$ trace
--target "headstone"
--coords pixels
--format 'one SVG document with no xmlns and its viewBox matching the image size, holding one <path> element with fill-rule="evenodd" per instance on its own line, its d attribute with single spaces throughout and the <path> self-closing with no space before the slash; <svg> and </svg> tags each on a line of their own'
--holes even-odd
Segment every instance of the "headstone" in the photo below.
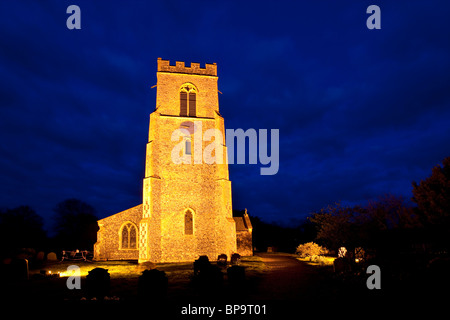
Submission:
<svg viewBox="0 0 450 320">
<path fill-rule="evenodd" d="M 86 284 L 88 296 L 92 298 L 94 297 L 98 299 L 104 299 L 104 297 L 108 295 L 110 287 L 110 275 L 107 269 L 101 268 L 94 268 L 88 272 L 88 274 L 86 277 Z"/>
<path fill-rule="evenodd" d="M 198 258 L 198 259 L 194 261 L 194 275 L 197 275 L 202 271 L 206 269 L 211 266 L 208 256 L 204 255 L 203 255 Z"/>
<path fill-rule="evenodd" d="M 28 261 L 27 259 L 13 259 L 10 264 L 9 267 L 11 280 L 28 280 L 29 276 Z"/>
<path fill-rule="evenodd" d="M 225 254 L 221 254 L 218 256 L 217 263 L 218 265 L 222 266 L 226 266 L 227 264 L 227 255 Z"/>
<path fill-rule="evenodd" d="M 39 251 L 36 256 L 36 260 L 41 261 L 43 261 L 45 254 L 43 251 Z"/>
<path fill-rule="evenodd" d="M 56 253 L 52 252 L 51 252 L 47 254 L 47 261 L 56 261 L 57 259 L 57 257 Z"/>
<path fill-rule="evenodd" d="M 240 262 L 241 257 L 238 253 L 234 253 L 233 255 L 232 253 L 231 260 L 231 264 L 234 265 L 238 265 Z"/>
<path fill-rule="evenodd" d="M 164 299 L 167 293 L 168 279 L 164 271 L 162 271 L 155 269 L 150 270 L 144 270 L 138 280 L 138 293 L 139 297 L 148 299 L 147 298 L 159 300 Z"/>
</svg>

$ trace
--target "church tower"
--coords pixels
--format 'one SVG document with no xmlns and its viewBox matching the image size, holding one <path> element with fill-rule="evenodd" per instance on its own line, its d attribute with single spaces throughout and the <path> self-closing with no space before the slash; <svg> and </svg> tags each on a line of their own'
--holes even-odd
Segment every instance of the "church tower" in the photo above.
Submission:
<svg viewBox="0 0 450 320">
<path fill-rule="evenodd" d="M 202 69 L 199 63 L 192 63 L 188 68 L 183 61 L 171 66 L 169 61 L 158 58 L 156 110 L 150 115 L 149 135 L 146 152 L 145 177 L 143 181 L 143 193 L 142 216 L 139 223 L 139 262 L 151 261 L 158 262 L 192 261 L 200 255 L 207 255 L 210 260 L 216 260 L 218 255 L 224 253 L 229 257 L 237 251 L 235 221 L 232 216 L 231 183 L 229 179 L 225 138 L 224 118 L 219 114 L 217 64 L 207 64 Z M 215 156 L 215 161 L 206 158 L 209 153 Z M 220 133 L 215 135 L 205 134 L 206 131 Z"/>
</svg>

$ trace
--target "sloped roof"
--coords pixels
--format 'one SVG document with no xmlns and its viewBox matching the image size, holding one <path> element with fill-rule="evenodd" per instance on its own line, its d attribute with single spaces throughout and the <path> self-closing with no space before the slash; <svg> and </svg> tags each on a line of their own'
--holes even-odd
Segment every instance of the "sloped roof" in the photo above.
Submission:
<svg viewBox="0 0 450 320">
<path fill-rule="evenodd" d="M 252 229 L 252 227 L 249 216 L 246 214 L 245 213 L 243 217 L 233 217 L 234 221 L 235 219 L 236 227 L 236 232 L 243 231 L 251 231 Z"/>
</svg>

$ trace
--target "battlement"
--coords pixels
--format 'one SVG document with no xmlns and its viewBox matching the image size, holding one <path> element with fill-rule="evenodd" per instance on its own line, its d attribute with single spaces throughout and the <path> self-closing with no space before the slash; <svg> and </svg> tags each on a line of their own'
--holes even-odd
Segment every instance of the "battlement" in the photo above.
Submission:
<svg viewBox="0 0 450 320">
<path fill-rule="evenodd" d="M 205 75 L 212 76 L 217 76 L 217 63 L 209 64 L 205 64 L 205 68 L 201 68 L 199 63 L 191 63 L 191 67 L 186 67 L 184 62 L 180 61 L 176 61 L 175 66 L 170 64 L 170 60 L 163 60 L 162 58 L 158 58 L 157 67 L 157 72 L 161 72 L 182 73 L 187 74 Z"/>
</svg>

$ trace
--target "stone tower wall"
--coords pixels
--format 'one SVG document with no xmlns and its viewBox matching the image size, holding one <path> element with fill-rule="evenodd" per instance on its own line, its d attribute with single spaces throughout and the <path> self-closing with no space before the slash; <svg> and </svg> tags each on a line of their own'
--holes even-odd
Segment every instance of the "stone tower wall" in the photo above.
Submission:
<svg viewBox="0 0 450 320">
<path fill-rule="evenodd" d="M 199 132 L 203 133 L 208 129 L 214 128 L 224 130 L 224 120 L 219 114 L 217 79 L 217 70 L 215 65 L 206 65 L 206 69 L 193 64 L 189 68 L 178 62 L 172 67 L 168 61 L 159 59 L 158 61 L 156 110 L 150 115 L 149 141 L 147 145 L 146 174 L 144 181 L 143 208 L 143 218 L 140 224 L 140 239 L 147 244 L 140 249 L 139 261 L 149 260 L 156 262 L 191 261 L 201 255 L 208 255 L 210 260 L 215 260 L 219 254 L 224 253 L 229 256 L 236 251 L 236 230 L 232 215 L 231 192 L 231 183 L 228 178 L 228 167 L 226 163 L 218 165 L 204 163 L 176 164 L 172 161 L 171 152 L 178 141 L 171 141 L 172 133 L 188 120 L 201 125 L 201 129 L 197 125 L 197 132 L 190 135 L 192 146 L 192 161 L 196 153 L 202 155 L 205 147 L 212 142 L 202 140 Z M 196 109 L 196 117 L 180 117 L 180 88 L 187 83 L 192 84 L 197 90 Z M 192 235 L 184 233 L 184 216 L 187 208 L 193 212 L 194 231 Z"/>
</svg>

